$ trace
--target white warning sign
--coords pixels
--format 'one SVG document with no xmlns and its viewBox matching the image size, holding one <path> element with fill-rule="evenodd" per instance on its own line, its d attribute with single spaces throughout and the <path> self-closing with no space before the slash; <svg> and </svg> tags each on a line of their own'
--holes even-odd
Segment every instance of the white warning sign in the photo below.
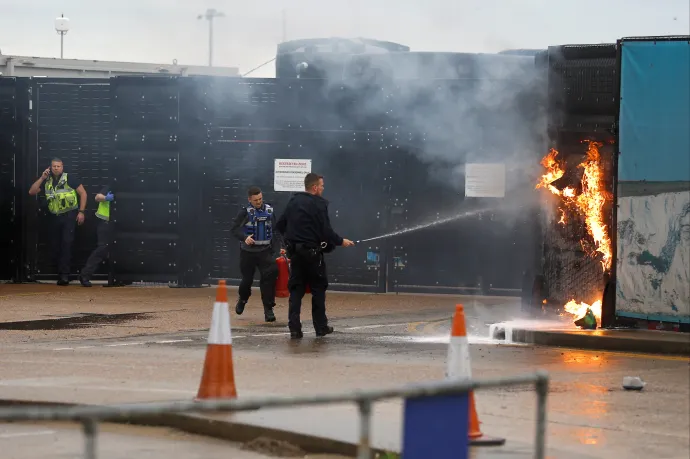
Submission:
<svg viewBox="0 0 690 459">
<path fill-rule="evenodd" d="M 274 191 L 282 191 L 293 192 L 304 191 L 304 179 L 307 174 L 311 172 L 312 163 L 312 159 L 275 159 L 274 168 Z"/>
<path fill-rule="evenodd" d="M 465 197 L 493 197 L 500 198 L 505 197 L 505 187 L 506 177 L 505 164 L 501 163 L 468 163 L 465 167 Z"/>
</svg>

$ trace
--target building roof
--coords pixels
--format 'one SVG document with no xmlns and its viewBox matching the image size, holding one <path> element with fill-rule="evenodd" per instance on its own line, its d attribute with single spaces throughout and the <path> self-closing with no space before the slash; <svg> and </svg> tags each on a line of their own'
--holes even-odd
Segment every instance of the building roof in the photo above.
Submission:
<svg viewBox="0 0 690 459">
<path fill-rule="evenodd" d="M 149 74 L 190 76 L 195 75 L 218 76 L 240 76 L 238 67 L 214 67 L 191 65 L 181 65 L 175 61 L 171 64 L 142 63 L 92 60 L 50 58 L 29 56 L 3 55 L 0 51 L 0 76 L 29 77 L 45 76 L 50 77 L 84 77 L 88 78 L 109 77 L 123 75 L 134 75 Z"/>
</svg>

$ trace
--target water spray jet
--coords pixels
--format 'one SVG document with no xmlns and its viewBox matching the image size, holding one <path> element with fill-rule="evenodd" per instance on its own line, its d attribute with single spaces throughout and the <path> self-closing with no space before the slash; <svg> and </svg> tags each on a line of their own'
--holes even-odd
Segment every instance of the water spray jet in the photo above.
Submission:
<svg viewBox="0 0 690 459">
<path fill-rule="evenodd" d="M 500 211 L 504 209 L 505 205 L 497 206 L 466 211 L 458 213 L 452 216 L 417 225 L 412 227 L 399 230 L 374 237 L 355 241 L 355 244 L 388 238 L 413 232 L 464 218 L 473 217 L 483 213 Z"/>
</svg>

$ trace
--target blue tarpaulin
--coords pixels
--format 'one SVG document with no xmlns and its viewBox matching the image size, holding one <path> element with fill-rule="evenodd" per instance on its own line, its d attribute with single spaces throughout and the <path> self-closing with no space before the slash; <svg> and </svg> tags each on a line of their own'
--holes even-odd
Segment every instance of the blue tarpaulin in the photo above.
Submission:
<svg viewBox="0 0 690 459">
<path fill-rule="evenodd" d="M 668 40 L 622 40 L 619 142 L 620 151 L 618 172 L 616 286 L 616 314 L 620 316 L 690 324 L 690 37 Z"/>
<path fill-rule="evenodd" d="M 619 181 L 690 181 L 690 43 L 686 41 L 624 41 L 622 47 L 620 119 L 619 141 L 620 145 Z"/>
</svg>

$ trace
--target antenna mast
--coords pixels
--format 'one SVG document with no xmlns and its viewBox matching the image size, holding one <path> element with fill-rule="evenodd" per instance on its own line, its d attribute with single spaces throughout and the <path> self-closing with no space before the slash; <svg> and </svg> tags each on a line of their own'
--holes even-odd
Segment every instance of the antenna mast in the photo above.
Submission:
<svg viewBox="0 0 690 459">
<path fill-rule="evenodd" d="M 64 17 L 64 14 L 61 14 L 61 16 L 55 19 L 55 28 L 56 32 L 60 35 L 60 59 L 63 59 L 64 53 L 63 55 L 64 47 L 64 37 L 69 30 L 69 19 Z"/>
</svg>

